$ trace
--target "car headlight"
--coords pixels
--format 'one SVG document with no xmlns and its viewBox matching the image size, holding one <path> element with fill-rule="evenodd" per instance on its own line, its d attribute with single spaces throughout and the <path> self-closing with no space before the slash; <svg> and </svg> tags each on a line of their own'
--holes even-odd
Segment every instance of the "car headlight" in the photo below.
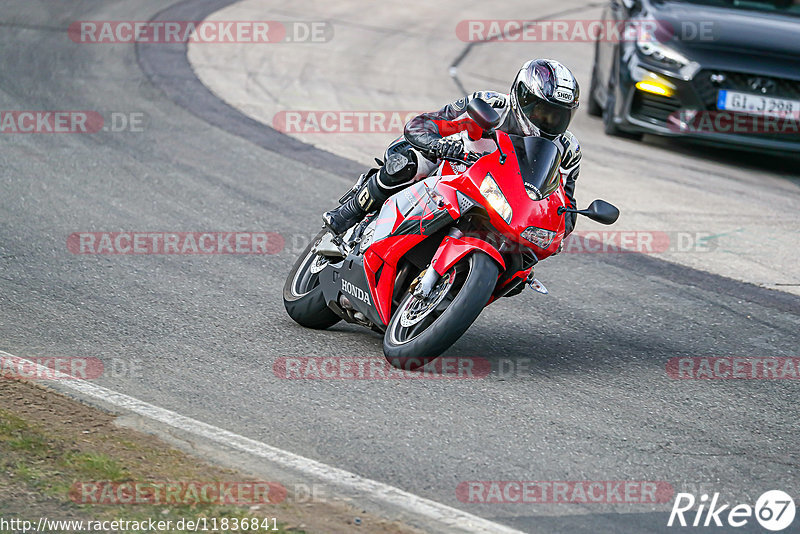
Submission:
<svg viewBox="0 0 800 534">
<path fill-rule="evenodd" d="M 650 29 L 641 28 L 638 34 L 636 42 L 639 52 L 648 59 L 653 62 L 667 67 L 680 68 L 689 64 L 690 60 L 677 51 L 659 41 L 654 32 Z"/>
<path fill-rule="evenodd" d="M 556 232 L 536 227 L 528 227 L 521 233 L 522 237 L 542 249 L 547 249 L 550 245 L 556 235 Z"/>
<path fill-rule="evenodd" d="M 512 216 L 512 209 L 498 185 L 488 172 L 480 187 L 480 192 L 489 203 L 494 210 L 504 219 L 506 223 L 510 223 Z"/>
</svg>

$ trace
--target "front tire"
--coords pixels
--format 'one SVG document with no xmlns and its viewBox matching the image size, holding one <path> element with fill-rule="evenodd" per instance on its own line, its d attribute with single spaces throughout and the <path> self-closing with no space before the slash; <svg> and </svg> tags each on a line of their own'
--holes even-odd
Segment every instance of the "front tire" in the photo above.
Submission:
<svg viewBox="0 0 800 534">
<path fill-rule="evenodd" d="M 285 283 L 283 294 L 284 305 L 287 312 L 294 321 L 303 326 L 316 329 L 326 329 L 342 320 L 326 304 L 319 281 L 319 270 L 325 266 L 320 264 L 326 260 L 311 251 L 328 231 L 322 230 L 309 244 L 296 262 Z"/>
<path fill-rule="evenodd" d="M 497 282 L 499 267 L 488 255 L 475 252 L 463 259 L 453 268 L 440 278 L 427 301 L 422 301 L 410 293 L 406 294 L 389 323 L 383 341 L 384 355 L 390 364 L 400 369 L 413 370 L 423 366 L 437 357 L 459 339 L 477 318 L 491 297 Z"/>
</svg>

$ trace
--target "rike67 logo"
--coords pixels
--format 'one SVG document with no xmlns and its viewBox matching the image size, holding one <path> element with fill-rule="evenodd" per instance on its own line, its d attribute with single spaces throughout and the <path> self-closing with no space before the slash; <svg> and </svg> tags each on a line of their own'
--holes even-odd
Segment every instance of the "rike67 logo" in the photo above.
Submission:
<svg viewBox="0 0 800 534">
<path fill-rule="evenodd" d="M 772 490 L 764 493 L 758 498 L 754 507 L 748 504 L 739 504 L 732 507 L 729 503 L 719 505 L 719 493 L 714 493 L 709 503 L 707 494 L 702 494 L 698 503 L 695 496 L 690 493 L 677 493 L 675 501 L 667 525 L 702 527 L 716 526 L 721 528 L 726 522 L 729 527 L 741 527 L 746 525 L 754 518 L 765 529 L 771 531 L 782 531 L 791 525 L 795 517 L 796 509 L 794 501 L 791 496 L 781 490 Z M 691 510 L 698 504 L 696 511 Z"/>
</svg>

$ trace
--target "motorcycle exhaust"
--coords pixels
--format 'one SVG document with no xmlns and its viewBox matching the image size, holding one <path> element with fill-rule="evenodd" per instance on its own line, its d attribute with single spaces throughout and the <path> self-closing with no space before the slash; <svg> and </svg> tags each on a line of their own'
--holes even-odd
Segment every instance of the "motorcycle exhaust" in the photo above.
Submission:
<svg viewBox="0 0 800 534">
<path fill-rule="evenodd" d="M 339 296 L 338 303 L 341 308 L 345 311 L 350 318 L 359 324 L 372 328 L 374 325 L 364 314 L 356 310 L 349 299 L 343 294 Z"/>
<path fill-rule="evenodd" d="M 341 308 L 348 311 L 354 310 L 354 308 L 352 304 L 348 298 L 344 295 L 342 293 L 339 297 L 339 301 L 338 302 Z"/>
</svg>

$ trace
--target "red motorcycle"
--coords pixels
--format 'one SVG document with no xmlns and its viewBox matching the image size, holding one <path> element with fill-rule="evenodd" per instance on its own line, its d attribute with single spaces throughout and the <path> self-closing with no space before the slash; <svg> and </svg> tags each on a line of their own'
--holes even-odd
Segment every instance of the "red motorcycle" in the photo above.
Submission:
<svg viewBox="0 0 800 534">
<path fill-rule="evenodd" d="M 596 199 L 585 211 L 568 207 L 559 170 L 561 155 L 554 143 L 542 137 L 520 137 L 495 130 L 501 118 L 485 101 L 474 99 L 468 108 L 469 117 L 498 145 L 494 152 L 441 162 L 437 173 L 406 188 L 389 198 L 378 212 L 371 214 L 340 238 L 323 229 L 298 259 L 287 279 L 283 293 L 286 311 L 299 325 L 323 330 L 342 320 L 365 326 L 384 334 L 383 346 L 385 357 L 393 366 L 410 371 L 428 363 L 450 347 L 473 323 L 486 305 L 500 298 L 518 295 L 527 284 L 540 293 L 548 292 L 533 275 L 534 264 L 558 252 L 565 232 L 565 212 L 575 212 L 607 225 L 616 222 L 620 211 L 609 203 Z"/>
</svg>

